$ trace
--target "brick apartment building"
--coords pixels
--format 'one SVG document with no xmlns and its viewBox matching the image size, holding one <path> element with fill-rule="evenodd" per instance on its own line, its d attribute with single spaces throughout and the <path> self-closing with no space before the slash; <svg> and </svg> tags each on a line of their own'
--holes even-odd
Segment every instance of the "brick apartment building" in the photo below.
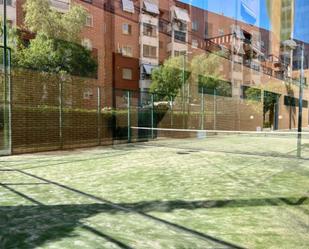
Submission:
<svg viewBox="0 0 309 249">
<path fill-rule="evenodd" d="M 81 38 L 81 43 L 93 51 L 98 61 L 97 83 L 103 87 L 108 100 L 105 105 L 113 105 L 113 89 L 143 90 L 147 91 L 151 83 L 150 77 L 152 69 L 163 63 L 167 58 L 180 55 L 189 60 L 195 55 L 207 52 L 211 53 L 218 50 L 227 51 L 227 56 L 221 60 L 220 68 L 223 79 L 231 84 L 233 97 L 244 97 L 243 90 L 247 87 L 263 88 L 280 95 L 280 105 L 282 109 L 286 108 L 284 98 L 288 94 L 282 85 L 282 81 L 289 65 L 282 63 L 280 56 L 280 42 L 273 38 L 272 32 L 214 13 L 174 0 L 69 0 L 51 0 L 51 6 L 59 11 L 64 12 L 68 10 L 71 4 L 75 3 L 83 5 L 89 14 Z M 12 24 L 23 29 L 23 13 L 22 6 L 25 0 L 11 0 L 8 9 L 8 17 Z M 305 99 L 309 99 L 308 94 L 305 92 Z M 281 128 L 287 128 L 282 122 Z M 297 99 L 297 91 L 295 87 L 295 95 Z M 287 76 L 292 77 L 291 73 Z"/>
</svg>

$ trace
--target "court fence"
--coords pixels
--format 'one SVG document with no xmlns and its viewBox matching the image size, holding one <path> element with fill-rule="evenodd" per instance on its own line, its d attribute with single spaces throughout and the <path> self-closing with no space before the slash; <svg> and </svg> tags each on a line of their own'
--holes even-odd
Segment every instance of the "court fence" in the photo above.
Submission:
<svg viewBox="0 0 309 249">
<path fill-rule="evenodd" d="M 220 96 L 215 91 L 204 93 L 200 90 L 192 88 L 190 93 L 182 94 L 185 92 L 180 90 L 178 96 L 170 96 L 162 94 L 128 90 L 102 86 L 97 79 L 82 78 L 63 74 L 54 74 L 22 69 L 13 69 L 10 76 L 11 86 L 11 142 L 13 154 L 75 148 L 102 145 L 110 145 L 116 143 L 132 142 L 137 138 L 144 136 L 143 132 L 136 134 L 130 127 L 136 127 L 221 130 L 260 130 L 263 125 L 263 103 L 256 101 L 234 97 Z"/>
</svg>

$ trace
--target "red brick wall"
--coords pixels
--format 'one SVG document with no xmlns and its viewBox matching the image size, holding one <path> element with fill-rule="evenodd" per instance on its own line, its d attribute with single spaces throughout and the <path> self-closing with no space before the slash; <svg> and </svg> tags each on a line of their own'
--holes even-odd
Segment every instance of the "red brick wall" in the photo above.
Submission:
<svg viewBox="0 0 309 249">
<path fill-rule="evenodd" d="M 115 88 L 119 89 L 123 89 L 138 90 L 139 88 L 139 77 L 140 73 L 139 70 L 139 61 L 137 58 L 125 57 L 120 54 L 116 53 L 114 55 L 114 70 L 115 84 Z M 122 78 L 122 72 L 123 68 L 133 69 L 132 70 L 132 80 L 126 80 Z"/>
</svg>

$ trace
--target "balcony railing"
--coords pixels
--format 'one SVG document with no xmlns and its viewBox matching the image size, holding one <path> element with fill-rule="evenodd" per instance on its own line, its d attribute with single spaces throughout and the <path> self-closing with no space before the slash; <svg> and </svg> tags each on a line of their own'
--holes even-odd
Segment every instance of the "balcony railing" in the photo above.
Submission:
<svg viewBox="0 0 309 249">
<path fill-rule="evenodd" d="M 153 37 L 155 38 L 158 37 L 156 30 L 151 31 L 147 30 L 144 30 L 143 33 L 144 36 Z"/>
<path fill-rule="evenodd" d="M 187 42 L 186 41 L 186 33 L 184 32 L 178 31 L 174 31 L 174 37 L 175 41 L 183 43 Z"/>
<path fill-rule="evenodd" d="M 246 66 L 257 71 L 260 71 L 260 65 L 256 62 L 249 60 L 245 60 L 245 64 L 244 62 L 245 66 Z"/>
</svg>

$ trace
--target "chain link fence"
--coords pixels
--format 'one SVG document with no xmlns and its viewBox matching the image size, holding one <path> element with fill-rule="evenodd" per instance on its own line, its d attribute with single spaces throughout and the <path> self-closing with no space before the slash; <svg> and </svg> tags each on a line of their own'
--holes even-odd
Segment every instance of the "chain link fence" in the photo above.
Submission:
<svg viewBox="0 0 309 249">
<path fill-rule="evenodd" d="M 138 91 L 132 91 L 101 86 L 97 79 L 84 78 L 62 74 L 54 74 L 22 69 L 14 69 L 11 73 L 11 93 L 12 97 L 11 110 L 12 115 L 11 130 L 12 153 L 19 153 L 64 149 L 131 142 L 156 136 L 156 131 L 152 129 L 146 130 L 135 130 L 131 127 L 168 128 L 177 129 L 212 130 L 256 131 L 263 128 L 263 105 L 262 101 L 248 99 L 237 96 L 233 97 L 221 95 L 215 89 L 205 91 L 197 86 L 191 86 L 190 90 L 179 89 L 179 93 L 175 96 L 170 96 L 163 94 Z M 0 82 L 3 86 L 3 76 Z"/>
<path fill-rule="evenodd" d="M 12 116 L 12 153 L 19 153 L 32 152 L 92 146 L 104 144 L 111 144 L 113 139 L 112 118 L 113 115 L 107 103 L 112 101 L 106 98 L 111 95 L 111 89 L 106 88 L 99 86 L 97 80 L 59 74 L 54 74 L 21 69 L 14 69 L 11 74 L 12 96 L 11 110 Z"/>
<path fill-rule="evenodd" d="M 151 137 L 155 137 L 156 130 L 152 128 L 182 129 L 207 130 L 253 131 L 261 130 L 263 125 L 263 104 L 259 101 L 243 99 L 238 97 L 229 97 L 217 95 L 215 90 L 212 95 L 209 93 L 205 94 L 201 91 L 193 96 L 169 96 L 146 92 L 122 90 L 118 89 L 115 91 L 116 99 L 116 108 L 118 115 L 115 116 L 116 120 L 115 124 L 117 137 L 118 139 L 128 141 L 138 141 Z M 151 128 L 150 130 L 140 129 L 131 129 L 131 127 L 142 127 Z"/>
</svg>

